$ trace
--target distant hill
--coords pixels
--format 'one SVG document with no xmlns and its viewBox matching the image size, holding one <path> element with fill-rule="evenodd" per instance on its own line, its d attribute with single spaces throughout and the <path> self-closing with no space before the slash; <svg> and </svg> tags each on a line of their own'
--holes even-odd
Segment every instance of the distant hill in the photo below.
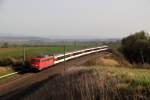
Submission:
<svg viewBox="0 0 150 100">
<path fill-rule="evenodd" d="M 50 42 L 51 40 L 47 38 L 35 37 L 22 37 L 8 36 L 0 36 L 0 42 L 14 42 L 12 43 L 17 42 L 39 42 L 37 41 L 42 42 Z"/>
<path fill-rule="evenodd" d="M 62 45 L 78 43 L 80 44 L 81 43 L 94 43 L 92 44 L 103 42 L 108 43 L 106 42 L 110 43 L 109 42 L 117 41 L 119 39 L 84 39 L 86 38 L 82 39 L 70 39 L 72 38 L 68 39 L 67 38 L 61 39 L 51 38 L 51 39 L 43 37 L 26 36 L 0 36 L 0 45 L 6 42 L 10 44 L 31 44 L 29 45 L 34 44 L 32 45 L 38 44 L 42 45 L 45 44 L 49 44 L 56 45 L 54 44 L 58 45 L 56 44 L 62 44 Z"/>
</svg>

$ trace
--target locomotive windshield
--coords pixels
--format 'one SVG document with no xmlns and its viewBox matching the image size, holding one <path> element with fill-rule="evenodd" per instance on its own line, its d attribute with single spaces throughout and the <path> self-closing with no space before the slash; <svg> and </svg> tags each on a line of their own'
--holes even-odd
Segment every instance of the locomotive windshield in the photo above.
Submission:
<svg viewBox="0 0 150 100">
<path fill-rule="evenodd" d="M 31 63 L 32 61 L 33 63 L 36 62 L 40 62 L 40 60 L 36 59 L 32 59 Z"/>
</svg>

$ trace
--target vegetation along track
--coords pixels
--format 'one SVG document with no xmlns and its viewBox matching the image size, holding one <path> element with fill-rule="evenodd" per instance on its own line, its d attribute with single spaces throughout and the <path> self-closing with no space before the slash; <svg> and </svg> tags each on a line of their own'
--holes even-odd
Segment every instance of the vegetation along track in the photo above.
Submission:
<svg viewBox="0 0 150 100">
<path fill-rule="evenodd" d="M 18 75 L 18 74 L 14 76 L 12 76 L 8 78 L 4 79 L 0 81 L 0 98 L 5 100 L 9 100 L 11 97 L 11 100 L 16 98 L 17 96 L 17 99 L 20 99 L 25 96 L 29 94 L 27 93 L 32 93 L 33 90 L 41 84 L 38 84 L 45 81 L 43 80 L 50 79 L 54 76 L 62 72 L 66 69 L 72 66 L 75 66 L 80 65 L 89 60 L 95 58 L 93 57 L 98 57 L 101 52 L 96 52 L 98 53 L 94 53 L 87 55 L 83 56 L 70 60 L 65 63 L 63 62 L 55 65 L 51 67 L 46 70 L 41 71 L 43 72 L 37 73 L 20 73 L 25 75 Z"/>
</svg>

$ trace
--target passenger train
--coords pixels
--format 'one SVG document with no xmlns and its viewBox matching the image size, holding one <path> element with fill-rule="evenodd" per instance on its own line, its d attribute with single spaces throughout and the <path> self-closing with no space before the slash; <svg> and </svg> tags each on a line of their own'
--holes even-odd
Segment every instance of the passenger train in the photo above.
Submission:
<svg viewBox="0 0 150 100">
<path fill-rule="evenodd" d="M 109 48 L 107 47 L 109 46 L 102 46 L 100 47 L 92 48 L 80 50 L 78 51 L 67 53 L 66 53 L 64 57 L 64 54 L 61 54 L 55 57 L 56 56 L 52 55 L 39 56 L 31 58 L 30 63 L 30 69 L 39 70 L 39 71 L 49 67 L 50 66 L 54 65 L 56 62 L 57 61 L 59 61 L 65 58 L 69 58 L 69 57 L 73 58 L 73 56 L 79 55 L 82 54 L 86 53 L 84 54 L 88 53 L 102 49 L 100 50 L 105 49 Z"/>
</svg>

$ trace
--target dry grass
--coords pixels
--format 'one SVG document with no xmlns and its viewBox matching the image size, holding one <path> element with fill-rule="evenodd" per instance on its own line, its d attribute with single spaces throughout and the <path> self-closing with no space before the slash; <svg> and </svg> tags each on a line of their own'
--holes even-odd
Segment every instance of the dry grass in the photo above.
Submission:
<svg viewBox="0 0 150 100">
<path fill-rule="evenodd" d="M 10 67 L 0 67 L 0 76 L 8 74 L 12 72 L 14 72 L 14 70 Z"/>
<path fill-rule="evenodd" d="M 112 100 L 116 100 L 116 93 L 111 88 L 111 86 L 116 84 L 117 81 L 106 80 L 110 77 L 105 76 L 102 74 L 100 75 L 97 73 L 92 69 L 90 68 L 81 67 L 77 68 L 74 68 L 70 69 L 58 76 L 54 78 L 50 81 L 48 81 L 45 83 L 38 89 L 32 94 L 24 98 L 29 100 L 34 98 L 35 99 L 49 100 L 102 100 L 109 100 L 112 98 L 114 99 Z M 42 94 L 42 98 L 40 95 L 38 94 Z"/>
<path fill-rule="evenodd" d="M 97 67 L 75 67 L 67 70 L 61 74 L 54 77 L 49 80 L 49 79 L 43 83 L 42 82 L 42 86 L 34 87 L 35 89 L 35 91 L 31 93 L 33 94 L 29 94 L 23 99 L 28 100 L 39 100 L 40 97 L 40 100 L 149 100 L 150 98 L 150 97 L 148 94 L 150 93 L 149 88 L 147 88 L 139 87 L 135 89 L 132 89 L 131 90 L 129 81 L 122 79 L 122 77 L 120 77 L 114 74 L 113 71 L 114 71 L 118 70 L 116 68 L 112 69 L 114 70 L 112 71 L 104 67 L 97 68 Z M 119 72 L 116 73 L 120 74 Z"/>
<path fill-rule="evenodd" d="M 120 65 L 119 62 L 113 59 L 101 57 L 102 58 L 98 58 L 97 63 L 102 64 L 100 65 L 105 65 L 116 66 Z"/>
<path fill-rule="evenodd" d="M 142 69 L 143 66 L 137 65 L 141 67 L 138 67 L 134 65 L 131 66 L 130 64 L 126 63 L 124 63 L 125 61 L 124 60 L 122 64 L 122 58 L 118 59 L 118 57 L 113 54 L 111 55 L 106 55 L 99 58 L 94 59 L 90 61 L 83 65 L 89 66 L 95 69 L 97 73 L 101 74 L 99 75 L 105 74 L 107 77 L 109 81 L 110 79 L 111 81 L 112 77 L 115 77 L 116 80 L 112 80 L 113 81 L 118 81 L 118 83 L 114 85 L 110 86 L 112 87 L 111 89 L 115 88 L 116 87 L 118 92 L 117 94 L 125 99 L 126 99 L 133 100 L 131 99 L 137 100 L 141 99 L 148 100 L 150 99 L 150 70 L 148 69 Z M 147 67 L 149 66 L 150 68 L 150 65 L 143 65 Z M 108 60 L 108 64 L 107 62 Z M 124 97 L 125 95 L 125 98 Z"/>
<path fill-rule="evenodd" d="M 99 57 L 89 61 L 82 65 L 89 66 L 93 66 L 97 65 L 106 66 L 120 66 L 121 65 L 120 60 L 119 61 L 117 57 L 116 59 L 112 54 L 109 53 L 105 54 L 104 54 Z"/>
</svg>

